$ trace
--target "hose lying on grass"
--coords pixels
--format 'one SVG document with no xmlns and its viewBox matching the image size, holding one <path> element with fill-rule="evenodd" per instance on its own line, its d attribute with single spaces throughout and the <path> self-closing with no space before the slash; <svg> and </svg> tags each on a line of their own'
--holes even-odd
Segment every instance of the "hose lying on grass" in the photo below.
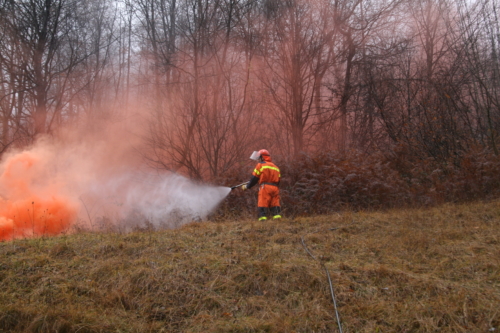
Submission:
<svg viewBox="0 0 500 333">
<path fill-rule="evenodd" d="M 302 244 L 306 251 L 314 260 L 318 261 L 325 271 L 327 276 L 330 288 L 330 290 L 333 302 L 337 321 L 340 333 L 343 333 L 338 310 L 335 296 L 331 279 L 330 274 L 325 264 L 321 262 L 310 252 L 305 243 L 303 235 L 301 238 Z"/>
</svg>

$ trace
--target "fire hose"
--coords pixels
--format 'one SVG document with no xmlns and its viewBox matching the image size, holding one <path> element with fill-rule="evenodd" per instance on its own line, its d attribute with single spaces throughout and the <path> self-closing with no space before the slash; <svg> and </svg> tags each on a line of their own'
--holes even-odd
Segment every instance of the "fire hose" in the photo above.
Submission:
<svg viewBox="0 0 500 333">
<path fill-rule="evenodd" d="M 318 261 L 325 271 L 328 279 L 330 290 L 331 295 L 333 302 L 337 322 L 339 330 L 340 333 L 343 333 L 342 327 L 338 310 L 335 296 L 331 279 L 330 274 L 325 264 L 321 262 L 310 252 L 305 243 L 303 235 L 301 238 L 302 244 L 307 253 L 316 261 Z"/>
</svg>

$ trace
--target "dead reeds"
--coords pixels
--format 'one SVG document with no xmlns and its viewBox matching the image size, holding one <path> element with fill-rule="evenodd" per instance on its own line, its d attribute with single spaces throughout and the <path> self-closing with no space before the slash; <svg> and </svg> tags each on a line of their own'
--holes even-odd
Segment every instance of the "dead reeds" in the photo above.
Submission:
<svg viewBox="0 0 500 333">
<path fill-rule="evenodd" d="M 323 266 L 329 271 L 344 332 L 486 332 L 500 329 L 500 209 L 497 202 L 460 205 L 447 205 L 430 209 L 347 213 L 261 223 L 251 220 L 210 223 L 193 223 L 176 230 L 146 231 L 124 234 L 110 233 L 100 234 L 84 233 L 53 238 L 17 240 L 0 244 L 0 331 L 11 332 L 337 332 L 338 328 L 328 280 Z M 303 241 L 317 260 L 313 260 L 303 247 Z"/>
</svg>

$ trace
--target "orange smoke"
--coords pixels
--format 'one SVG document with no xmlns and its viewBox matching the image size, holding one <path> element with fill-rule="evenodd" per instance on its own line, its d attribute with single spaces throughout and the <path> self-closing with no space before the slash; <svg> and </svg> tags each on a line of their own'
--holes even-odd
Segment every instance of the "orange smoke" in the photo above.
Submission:
<svg viewBox="0 0 500 333">
<path fill-rule="evenodd" d="M 57 178 L 51 177 L 51 173 L 57 170 L 50 170 L 50 166 L 46 162 L 46 158 L 41 151 L 32 150 L 22 152 L 9 156 L 0 168 L 0 240 L 11 240 L 16 238 L 37 237 L 47 235 L 55 235 L 65 231 L 77 217 L 78 205 L 68 197 L 64 196 L 61 191 L 64 184 L 58 183 Z"/>
</svg>

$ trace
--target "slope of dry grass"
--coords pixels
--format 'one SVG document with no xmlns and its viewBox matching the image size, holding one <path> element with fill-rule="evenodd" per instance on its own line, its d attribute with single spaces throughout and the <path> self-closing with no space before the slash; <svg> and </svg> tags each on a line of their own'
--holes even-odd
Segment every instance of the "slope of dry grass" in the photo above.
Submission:
<svg viewBox="0 0 500 333">
<path fill-rule="evenodd" d="M 78 234 L 45 239 L 19 240 L 0 244 L 0 332 L 336 332 L 338 328 L 324 264 L 330 273 L 344 332 L 491 332 L 500 330 L 500 202 L 461 205 L 449 205 L 426 210 L 399 210 L 371 213 L 349 213 L 297 219 L 284 219 L 278 222 L 234 221 L 211 223 L 193 223 L 176 230 L 146 231 L 127 234 Z"/>
</svg>

